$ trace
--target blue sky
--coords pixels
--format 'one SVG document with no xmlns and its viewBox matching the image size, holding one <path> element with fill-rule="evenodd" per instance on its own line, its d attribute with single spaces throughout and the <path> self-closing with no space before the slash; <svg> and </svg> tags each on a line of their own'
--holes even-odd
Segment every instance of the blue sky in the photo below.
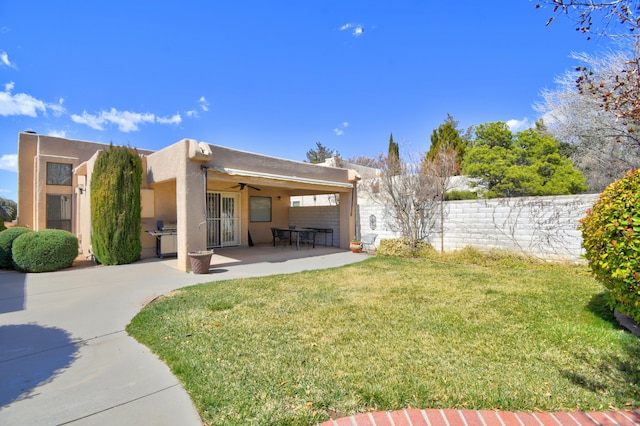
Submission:
<svg viewBox="0 0 640 426">
<path fill-rule="evenodd" d="M 38 133 L 157 150 L 185 138 L 301 161 L 317 141 L 346 157 L 374 156 L 387 150 L 390 131 L 403 153 L 428 150 L 430 133 L 451 113 L 463 128 L 491 121 L 533 122 L 538 118 L 533 108 L 544 88 L 554 88 L 554 79 L 576 65 L 570 53 L 603 51 L 604 41 L 588 41 L 564 18 L 545 26 L 552 10 L 535 8 L 535 0 L 399 1 L 330 0 L 314 1 L 111 1 L 107 2 L 0 0 L 0 196 L 17 200 L 17 133 L 29 129 Z"/>
</svg>

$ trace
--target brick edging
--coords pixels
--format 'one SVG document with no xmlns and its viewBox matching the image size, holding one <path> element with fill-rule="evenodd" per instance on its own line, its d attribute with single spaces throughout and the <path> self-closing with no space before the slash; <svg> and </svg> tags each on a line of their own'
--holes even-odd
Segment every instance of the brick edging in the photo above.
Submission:
<svg viewBox="0 0 640 426">
<path fill-rule="evenodd" d="M 354 415 L 322 423 L 318 426 L 560 426 L 571 425 L 636 426 L 640 425 L 640 410 L 622 411 L 590 412 L 575 411 L 571 412 L 515 412 L 484 410 L 428 409 L 405 409 L 396 411 L 384 411 Z"/>
</svg>

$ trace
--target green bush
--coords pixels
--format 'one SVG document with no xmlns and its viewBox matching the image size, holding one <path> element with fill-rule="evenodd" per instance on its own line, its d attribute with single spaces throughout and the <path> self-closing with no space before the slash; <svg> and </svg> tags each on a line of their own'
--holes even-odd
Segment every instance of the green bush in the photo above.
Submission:
<svg viewBox="0 0 640 426">
<path fill-rule="evenodd" d="M 7 229 L 4 223 L 4 220 L 2 219 L 0 219 L 0 232 L 5 230 Z"/>
<path fill-rule="evenodd" d="M 469 200 L 478 199 L 478 195 L 474 192 L 470 191 L 465 191 L 453 190 L 446 193 L 445 194 L 445 200 L 447 201 L 458 200 Z"/>
<path fill-rule="evenodd" d="M 48 229 L 36 232 L 26 233 L 15 239 L 12 249 L 13 262 L 15 269 L 24 272 L 47 272 L 54 271 L 71 266 L 78 253 L 78 241 L 77 237 L 68 231 L 53 229 Z"/>
<path fill-rule="evenodd" d="M 581 221 L 579 228 L 582 232 L 585 257 L 597 279 L 609 290 L 611 307 L 617 308 L 621 313 L 633 317 L 635 321 L 640 321 L 640 170 L 627 172 L 624 177 L 608 186 L 598 200 Z"/>
<path fill-rule="evenodd" d="M 407 258 L 421 258 L 428 257 L 430 253 L 436 250 L 428 243 L 420 240 L 415 247 L 406 239 L 400 238 L 398 239 L 385 239 L 380 241 L 380 244 L 376 251 L 376 256 Z"/>
<path fill-rule="evenodd" d="M 13 269 L 12 254 L 12 246 L 16 238 L 25 233 L 32 232 L 32 230 L 27 228 L 21 227 L 15 227 L 0 232 L 0 268 L 7 269 Z"/>
</svg>

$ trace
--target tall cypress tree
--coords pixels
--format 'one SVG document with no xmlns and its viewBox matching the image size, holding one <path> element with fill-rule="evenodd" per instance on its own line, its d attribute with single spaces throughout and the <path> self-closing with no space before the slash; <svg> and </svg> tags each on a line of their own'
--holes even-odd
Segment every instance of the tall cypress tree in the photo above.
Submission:
<svg viewBox="0 0 640 426">
<path fill-rule="evenodd" d="M 392 133 L 390 133 L 389 144 L 388 151 L 388 155 L 390 158 L 392 157 L 396 159 L 399 159 L 399 145 L 395 142 L 394 142 Z"/>
<path fill-rule="evenodd" d="M 387 161 L 388 165 L 386 166 L 391 174 L 396 175 L 400 173 L 400 166 L 399 145 L 395 142 L 394 142 L 392 133 L 390 133 Z"/>
<path fill-rule="evenodd" d="M 96 161 L 91 181 L 92 249 L 97 261 L 103 264 L 113 265 L 130 263 L 140 258 L 141 250 L 140 234 L 141 230 L 141 207 L 140 192 L 142 180 L 142 162 L 136 150 L 125 147 L 115 147 L 111 144 L 109 149 L 101 153 Z"/>
</svg>

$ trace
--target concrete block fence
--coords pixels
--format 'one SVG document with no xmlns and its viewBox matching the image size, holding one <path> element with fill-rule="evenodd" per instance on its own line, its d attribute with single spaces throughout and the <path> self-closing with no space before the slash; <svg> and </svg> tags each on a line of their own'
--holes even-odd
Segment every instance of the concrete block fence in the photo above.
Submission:
<svg viewBox="0 0 640 426">
<path fill-rule="evenodd" d="M 297 228 L 316 227 L 329 228 L 333 230 L 333 244 L 339 247 L 340 237 L 340 215 L 338 206 L 316 206 L 312 207 L 291 207 L 289 210 L 289 226 L 295 225 Z M 326 235 L 327 241 L 327 245 L 331 246 L 331 234 L 318 234 L 315 241 L 319 244 L 324 244 Z"/>
<path fill-rule="evenodd" d="M 583 194 L 579 195 L 555 196 L 449 201 L 444 204 L 444 251 L 452 251 L 471 245 L 482 249 L 504 249 L 528 254 L 550 260 L 580 261 L 583 252 L 581 247 L 582 239 L 581 234 L 577 229 L 580 220 L 598 199 L 599 194 Z M 385 216 L 384 206 L 372 203 L 358 205 L 358 231 L 360 235 L 378 233 L 377 244 L 383 239 L 399 237 Z M 429 236 L 429 242 L 437 248 L 441 247 L 440 216 L 438 208 L 433 218 L 435 231 Z"/>
</svg>

